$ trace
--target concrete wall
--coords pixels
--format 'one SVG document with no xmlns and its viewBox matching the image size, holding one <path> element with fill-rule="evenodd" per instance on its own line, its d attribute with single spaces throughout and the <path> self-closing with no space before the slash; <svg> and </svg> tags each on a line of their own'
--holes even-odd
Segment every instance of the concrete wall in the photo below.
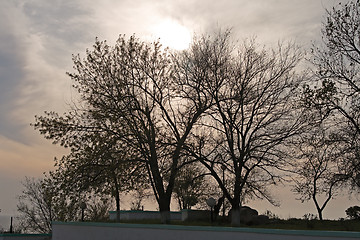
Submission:
<svg viewBox="0 0 360 240">
<path fill-rule="evenodd" d="M 133 210 L 129 211 L 120 211 L 120 220 L 134 220 L 153 219 L 160 219 L 160 212 L 158 211 L 146 211 L 136 210 Z M 181 212 L 170 212 L 170 219 L 173 220 L 181 220 Z M 110 220 L 116 220 L 116 211 L 111 211 L 110 210 L 109 215 Z"/>
<path fill-rule="evenodd" d="M 211 212 L 206 210 L 197 210 L 183 209 L 181 212 L 181 220 L 184 221 L 210 221 L 211 217 Z"/>
<path fill-rule="evenodd" d="M 170 216 L 171 220 L 184 221 L 196 221 L 200 220 L 205 221 L 210 221 L 211 213 L 210 211 L 204 210 L 193 210 L 185 209 L 180 212 L 176 212 L 174 211 L 170 212 Z M 160 219 L 160 212 L 158 211 L 149 211 L 133 210 L 127 211 L 123 210 L 121 211 L 120 212 L 120 220 L 138 220 L 151 219 L 149 220 L 156 219 Z M 109 215 L 110 220 L 116 220 L 116 211 L 111 211 L 110 210 Z"/>
<path fill-rule="evenodd" d="M 52 240 L 100 240 L 104 239 L 109 240 L 138 240 L 142 239 L 151 240 L 184 240 L 217 240 L 221 239 L 262 240 L 286 240 L 290 239 L 295 240 L 335 240 L 360 239 L 360 232 L 339 232 L 317 231 L 300 231 L 261 229 L 239 228 L 209 227 L 187 226 L 163 225 L 137 224 L 105 223 L 89 223 L 85 222 L 71 223 L 53 222 Z"/>
<path fill-rule="evenodd" d="M 0 240 L 51 240 L 51 234 L 0 234 Z"/>
</svg>

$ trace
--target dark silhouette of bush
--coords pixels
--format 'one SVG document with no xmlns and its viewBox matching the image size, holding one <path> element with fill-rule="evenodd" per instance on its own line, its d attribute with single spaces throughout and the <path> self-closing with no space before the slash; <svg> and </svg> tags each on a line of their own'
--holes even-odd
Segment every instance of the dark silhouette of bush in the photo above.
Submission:
<svg viewBox="0 0 360 240">
<path fill-rule="evenodd" d="M 350 207 L 345 211 L 347 215 L 350 219 L 353 219 L 360 220 L 360 207 L 358 206 L 353 206 L 351 207 Z"/>
</svg>

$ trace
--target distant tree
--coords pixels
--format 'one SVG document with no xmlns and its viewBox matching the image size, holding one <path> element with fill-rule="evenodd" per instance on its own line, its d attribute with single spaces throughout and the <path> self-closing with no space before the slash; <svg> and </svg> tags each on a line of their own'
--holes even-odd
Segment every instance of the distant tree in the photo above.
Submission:
<svg viewBox="0 0 360 240">
<path fill-rule="evenodd" d="M 276 184 L 280 179 L 277 171 L 285 165 L 286 159 L 286 142 L 294 136 L 300 133 L 305 122 L 297 103 L 297 94 L 302 78 L 295 73 L 295 68 L 302 57 L 302 53 L 292 44 L 280 45 L 275 49 L 267 50 L 258 46 L 254 41 L 245 41 L 243 45 L 235 46 L 230 43 L 230 34 L 227 32 L 211 37 L 200 38 L 192 47 L 196 57 L 190 64 L 206 66 L 208 70 L 204 72 L 206 83 L 205 87 L 211 94 L 214 104 L 194 136 L 194 142 L 188 148 L 194 158 L 201 162 L 216 180 L 232 207 L 232 225 L 240 226 L 240 207 L 246 197 L 260 197 L 275 203 L 267 190 L 268 185 Z M 223 180 L 223 166 L 225 170 L 227 185 Z"/>
<path fill-rule="evenodd" d="M 23 182 L 24 188 L 23 192 L 19 197 L 17 208 L 20 215 L 19 218 L 21 227 L 25 232 L 32 233 L 51 233 L 51 226 L 52 221 L 79 221 L 81 210 L 80 206 L 81 202 L 86 201 L 87 196 L 75 195 L 70 196 L 61 191 L 50 178 L 38 179 L 26 178 L 24 184 Z M 87 212 L 88 216 L 86 218 L 89 220 L 101 220 L 107 217 L 110 205 L 107 199 L 103 198 L 104 201 L 100 202 L 94 201 L 87 203 Z"/>
<path fill-rule="evenodd" d="M 201 166 L 197 166 L 193 164 L 194 165 L 188 165 L 180 170 L 174 189 L 175 197 L 178 203 L 180 210 L 185 209 L 190 209 L 196 205 L 201 202 L 205 203 L 207 198 L 209 197 L 209 192 L 210 184 L 206 178 L 206 174 L 204 172 L 201 168 Z"/>
<path fill-rule="evenodd" d="M 84 215 L 84 220 L 89 221 L 95 221 L 99 222 L 104 221 L 108 221 L 109 219 L 109 211 L 111 211 L 112 210 L 113 202 L 110 198 L 105 196 L 99 197 L 90 195 L 86 201 L 83 201 L 86 203 L 86 207 Z"/>
<path fill-rule="evenodd" d="M 353 206 L 351 207 L 350 207 L 345 211 L 347 215 L 350 219 L 353 219 L 360 220 L 360 207 L 358 206 Z"/>
<path fill-rule="evenodd" d="M 131 199 L 130 205 L 131 203 L 130 209 L 133 210 L 143 210 L 143 201 L 153 196 L 152 192 L 151 194 L 151 189 L 147 188 L 145 187 L 147 186 L 139 186 L 131 191 L 130 194 L 132 201 Z"/>
<path fill-rule="evenodd" d="M 313 51 L 312 61 L 315 68 L 314 73 L 316 79 L 305 86 L 306 98 L 310 106 L 314 107 L 319 112 L 322 119 L 331 117 L 338 130 L 338 138 L 343 140 L 343 149 L 344 155 L 342 166 L 342 173 L 348 176 L 351 181 L 353 187 L 360 187 L 360 164 L 358 155 L 360 130 L 360 24 L 360 2 L 352 0 L 345 4 L 341 4 L 327 11 L 326 15 L 326 19 L 323 25 L 322 32 L 323 46 L 318 47 L 314 47 Z"/>
<path fill-rule="evenodd" d="M 321 126 L 315 127 L 311 131 L 302 135 L 300 140 L 295 143 L 296 147 L 294 149 L 295 157 L 294 167 L 295 176 L 293 180 L 295 184 L 292 190 L 297 194 L 299 194 L 301 202 L 312 200 L 315 205 L 320 220 L 323 220 L 323 212 L 329 201 L 335 197 L 342 188 L 342 184 L 347 177 L 341 174 L 338 167 L 339 163 L 338 159 L 341 155 L 338 146 L 338 142 L 333 140 L 329 134 L 329 132 Z M 322 203 L 319 199 L 324 199 Z"/>
<path fill-rule="evenodd" d="M 65 221 L 77 220 L 78 212 L 78 204 L 76 199 L 70 200 L 64 197 L 56 197 L 54 190 L 55 190 L 49 181 L 41 179 L 26 178 L 24 184 L 24 190 L 22 194 L 19 198 L 19 202 L 17 206 L 20 216 L 21 226 L 25 232 L 36 233 L 51 233 L 51 222 L 55 220 L 55 219 Z"/>
</svg>

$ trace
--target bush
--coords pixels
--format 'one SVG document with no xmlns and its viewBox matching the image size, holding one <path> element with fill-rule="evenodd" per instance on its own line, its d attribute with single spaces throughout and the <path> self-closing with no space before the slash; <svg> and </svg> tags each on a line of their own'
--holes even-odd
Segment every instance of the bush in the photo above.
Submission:
<svg viewBox="0 0 360 240">
<path fill-rule="evenodd" d="M 360 207 L 358 206 L 353 206 L 351 207 L 350 207 L 345 211 L 347 216 L 351 219 L 353 219 L 360 220 Z"/>
<path fill-rule="evenodd" d="M 268 217 L 270 218 L 268 219 L 275 220 L 279 220 L 280 218 L 279 216 L 269 210 L 267 210 L 262 214 L 264 215 Z"/>
<path fill-rule="evenodd" d="M 303 215 L 303 220 L 311 221 L 312 220 L 317 220 L 317 216 L 311 213 L 308 213 Z"/>
</svg>

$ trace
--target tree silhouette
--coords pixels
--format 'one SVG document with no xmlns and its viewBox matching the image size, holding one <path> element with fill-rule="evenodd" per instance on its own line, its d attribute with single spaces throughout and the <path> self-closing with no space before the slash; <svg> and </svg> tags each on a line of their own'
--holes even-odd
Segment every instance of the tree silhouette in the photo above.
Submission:
<svg viewBox="0 0 360 240">
<path fill-rule="evenodd" d="M 255 41 L 246 41 L 240 46 L 233 46 L 230 42 L 230 33 L 226 32 L 212 37 L 202 37 L 193 46 L 194 50 L 198 55 L 194 64 L 199 64 L 205 70 L 206 87 L 214 100 L 214 104 L 194 136 L 194 142 L 188 148 L 189 153 L 206 167 L 219 185 L 232 207 L 232 225 L 239 226 L 240 222 L 240 207 L 245 198 L 250 196 L 264 198 L 275 204 L 266 187 L 277 183 L 280 179 L 275 169 L 280 169 L 286 164 L 286 142 L 294 136 L 298 135 L 306 124 L 305 119 L 301 114 L 302 109 L 297 104 L 297 98 L 298 88 L 303 79 L 294 73 L 294 69 L 303 56 L 293 44 L 281 45 L 276 49 L 267 50 L 256 45 Z M 227 185 L 223 182 L 222 176 L 223 172 L 222 167 L 226 173 Z"/>
<path fill-rule="evenodd" d="M 113 48 L 105 42 L 96 41 L 92 51 L 88 50 L 84 59 L 74 55 L 74 63 L 75 73 L 69 73 L 80 96 L 81 103 L 74 107 L 74 111 L 63 116 L 53 113 L 38 117 L 34 126 L 47 138 L 52 139 L 56 143 L 72 147 L 73 152 L 77 150 L 78 146 L 91 144 L 97 135 L 105 134 L 113 142 L 115 150 L 124 148 L 126 152 L 131 153 L 131 161 L 136 162 L 144 167 L 148 181 L 152 188 L 160 210 L 163 223 L 169 222 L 170 213 L 170 203 L 177 173 L 184 163 L 181 154 L 182 149 L 194 126 L 200 117 L 209 107 L 211 100 L 203 90 L 202 84 L 203 80 L 200 71 L 194 75 L 188 75 L 188 67 L 171 57 L 167 50 L 162 48 L 159 42 L 149 44 L 141 41 L 133 36 L 127 40 L 121 35 Z"/>
<path fill-rule="evenodd" d="M 343 152 L 342 173 L 347 175 L 354 187 L 360 187 L 360 164 L 358 156 L 359 148 L 360 122 L 360 34 L 360 9 L 358 1 L 351 1 L 345 4 L 341 4 L 327 11 L 326 20 L 323 25 L 322 34 L 323 46 L 318 47 L 314 47 L 312 61 L 315 67 L 314 74 L 314 80 L 305 87 L 306 98 L 310 106 L 313 106 L 320 114 L 321 119 L 328 118 L 332 118 L 337 125 L 338 133 L 338 139 L 342 139 Z"/>
</svg>

